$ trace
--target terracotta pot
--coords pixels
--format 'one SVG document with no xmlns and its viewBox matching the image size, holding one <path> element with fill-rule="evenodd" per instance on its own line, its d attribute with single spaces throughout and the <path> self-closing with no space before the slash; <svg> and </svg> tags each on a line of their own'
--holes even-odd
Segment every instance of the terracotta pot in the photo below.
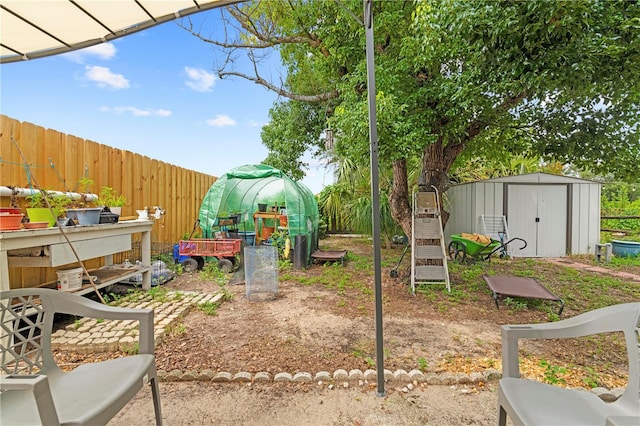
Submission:
<svg viewBox="0 0 640 426">
<path fill-rule="evenodd" d="M 0 215 L 0 231 L 13 230 L 19 230 L 23 224 L 21 222 L 24 216 L 23 214 L 12 214 L 4 213 Z"/>
<path fill-rule="evenodd" d="M 275 228 L 276 227 L 270 227 L 264 226 L 262 227 L 261 236 L 263 240 L 265 240 L 269 239 L 272 233 L 274 232 Z"/>
</svg>

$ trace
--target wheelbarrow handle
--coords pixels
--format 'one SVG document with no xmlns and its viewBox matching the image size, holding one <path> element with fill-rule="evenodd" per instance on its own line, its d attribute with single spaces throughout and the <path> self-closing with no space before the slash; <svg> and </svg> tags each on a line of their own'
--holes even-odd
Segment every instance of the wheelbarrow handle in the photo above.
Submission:
<svg viewBox="0 0 640 426">
<path fill-rule="evenodd" d="M 517 237 L 515 237 L 503 244 L 505 246 L 516 240 L 521 241 L 523 244 L 523 246 L 518 249 L 521 250 L 522 250 L 527 247 L 527 243 L 524 239 Z"/>
</svg>

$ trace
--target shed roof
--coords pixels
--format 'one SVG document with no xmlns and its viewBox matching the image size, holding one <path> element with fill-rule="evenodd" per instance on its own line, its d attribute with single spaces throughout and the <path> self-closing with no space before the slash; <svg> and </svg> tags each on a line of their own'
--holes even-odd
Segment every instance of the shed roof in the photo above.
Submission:
<svg viewBox="0 0 640 426">
<path fill-rule="evenodd" d="M 602 184 L 600 182 L 567 176 L 558 175 L 540 172 L 532 173 L 494 178 L 478 181 L 462 183 L 456 186 L 476 183 L 479 182 L 494 182 L 517 183 L 539 183 L 543 184 L 560 183 L 569 184 L 567 183 L 583 184 L 587 184 L 591 183 L 596 184 Z"/>
</svg>

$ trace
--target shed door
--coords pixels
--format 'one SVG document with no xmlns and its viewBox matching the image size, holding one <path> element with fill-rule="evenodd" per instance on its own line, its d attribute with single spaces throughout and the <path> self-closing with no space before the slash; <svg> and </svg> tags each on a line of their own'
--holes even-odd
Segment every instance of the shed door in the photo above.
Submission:
<svg viewBox="0 0 640 426">
<path fill-rule="evenodd" d="M 511 254 L 520 257 L 554 257 L 565 256 L 567 252 L 566 234 L 567 230 L 567 187 L 563 185 L 508 185 L 508 223 L 510 237 L 519 237 L 527 240 L 527 247 L 523 250 L 519 250 L 519 242 L 515 241 L 511 249 Z"/>
</svg>

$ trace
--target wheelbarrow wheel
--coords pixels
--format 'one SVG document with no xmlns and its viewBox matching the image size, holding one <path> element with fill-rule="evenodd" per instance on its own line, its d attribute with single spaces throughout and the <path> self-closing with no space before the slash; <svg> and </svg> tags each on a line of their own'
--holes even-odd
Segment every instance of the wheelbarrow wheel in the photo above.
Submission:
<svg viewBox="0 0 640 426">
<path fill-rule="evenodd" d="M 199 269 L 198 268 L 198 262 L 196 259 L 192 258 L 187 258 L 181 262 L 181 264 L 185 272 L 194 272 Z"/>
<path fill-rule="evenodd" d="M 224 258 L 223 259 L 219 259 L 217 266 L 219 270 L 225 273 L 229 273 L 233 271 L 234 267 L 234 265 L 232 261 L 228 259 Z"/>
<path fill-rule="evenodd" d="M 460 262 L 464 262 L 467 258 L 465 245 L 460 242 L 456 241 L 451 241 L 448 247 L 448 254 L 451 259 L 456 260 Z"/>
</svg>

